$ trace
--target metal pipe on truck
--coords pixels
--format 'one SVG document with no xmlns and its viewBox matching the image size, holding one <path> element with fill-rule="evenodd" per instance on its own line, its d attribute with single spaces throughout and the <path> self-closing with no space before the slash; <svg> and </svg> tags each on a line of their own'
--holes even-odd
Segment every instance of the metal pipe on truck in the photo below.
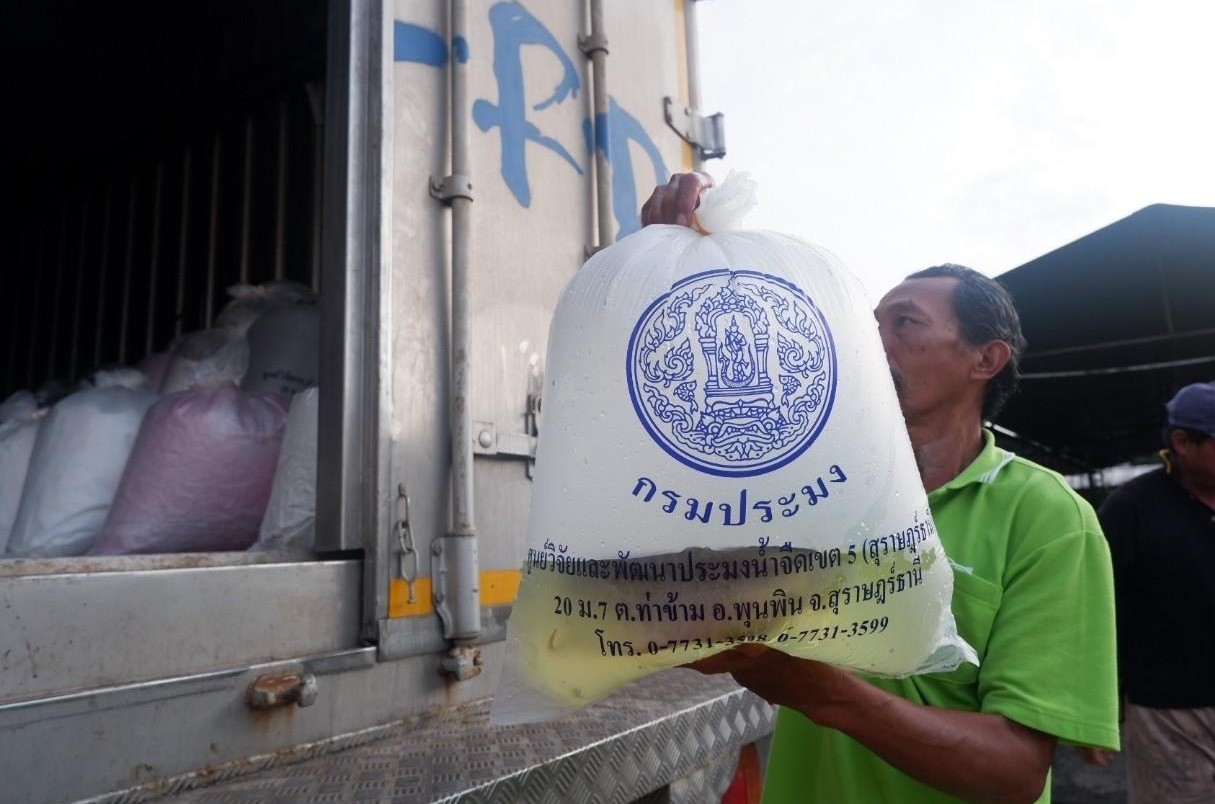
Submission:
<svg viewBox="0 0 1215 804">
<path fill-rule="evenodd" d="M 602 0 L 590 0 L 590 35 L 580 41 L 581 48 L 591 61 L 595 166 L 597 241 L 596 246 L 602 249 L 613 242 L 612 225 L 612 188 L 610 172 L 610 98 L 608 88 L 606 61 L 609 51 L 605 28 Z"/>
<path fill-rule="evenodd" d="M 469 107 L 467 96 L 467 59 L 460 54 L 467 40 L 467 0 L 454 0 L 449 5 L 448 42 L 452 52 L 448 61 L 451 174 L 443 180 L 439 195 L 451 207 L 451 443 L 452 522 L 450 530 L 433 546 L 436 558 L 434 591 L 436 608 L 444 625 L 444 637 L 458 644 L 443 667 L 445 673 L 461 679 L 480 673 L 472 658 L 459 647 L 481 635 L 479 567 L 474 506 L 474 473 L 470 374 L 471 328 L 470 291 L 471 205 Z"/>
</svg>

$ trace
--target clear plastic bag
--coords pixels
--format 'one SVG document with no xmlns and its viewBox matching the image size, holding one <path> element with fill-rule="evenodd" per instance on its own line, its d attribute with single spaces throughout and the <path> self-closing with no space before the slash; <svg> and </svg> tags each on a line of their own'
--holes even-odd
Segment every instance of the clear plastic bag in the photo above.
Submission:
<svg viewBox="0 0 1215 804">
<path fill-rule="evenodd" d="M 216 328 L 194 332 L 182 336 L 174 345 L 159 388 L 160 394 L 165 395 L 194 388 L 239 384 L 247 369 L 249 359 L 248 346 L 243 335 L 227 329 Z"/>
<path fill-rule="evenodd" d="M 707 236 L 686 227 L 651 226 L 596 254 L 568 284 L 558 303 L 549 337 L 542 427 L 521 587 L 508 627 L 507 662 L 490 712 L 493 723 L 517 723 L 549 718 L 596 700 L 626 682 L 752 641 L 869 674 L 892 676 L 947 670 L 977 657 L 957 634 L 951 610 L 953 576 L 932 521 L 869 303 L 859 282 L 830 254 L 795 237 L 769 232 L 731 230 L 753 202 L 754 185 L 738 175 L 704 197 L 698 219 Z"/>
<path fill-rule="evenodd" d="M 250 550 L 298 553 L 310 553 L 314 547 L 316 498 L 319 390 L 314 386 L 295 395 L 292 399 L 269 502 L 260 528 L 258 540 Z"/>
</svg>

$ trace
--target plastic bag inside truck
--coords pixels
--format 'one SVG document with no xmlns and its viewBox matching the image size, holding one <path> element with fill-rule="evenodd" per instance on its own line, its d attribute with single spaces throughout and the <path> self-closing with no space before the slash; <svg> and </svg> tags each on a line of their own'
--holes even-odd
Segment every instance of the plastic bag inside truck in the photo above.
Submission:
<svg viewBox="0 0 1215 804">
<path fill-rule="evenodd" d="M 640 205 L 653 185 L 721 149 L 719 127 L 695 108 L 694 3 L 423 0 L 83 4 L 55 0 L 5 5 L 6 147 L 0 152 L 9 198 L 0 321 L 0 799 L 34 802 L 154 800 L 222 782 L 281 788 L 291 800 L 324 800 L 336 778 L 423 802 L 476 792 L 472 800 L 574 799 L 592 794 L 626 802 L 669 790 L 671 800 L 701 800 L 733 779 L 740 749 L 771 729 L 771 710 L 740 692 L 698 679 L 666 679 L 568 723 L 503 735 L 486 732 L 487 703 L 503 663 L 505 627 L 520 577 L 550 318 L 561 288 L 593 250 L 637 229 Z M 669 760 L 626 772 L 617 764 L 656 751 Z"/>
</svg>

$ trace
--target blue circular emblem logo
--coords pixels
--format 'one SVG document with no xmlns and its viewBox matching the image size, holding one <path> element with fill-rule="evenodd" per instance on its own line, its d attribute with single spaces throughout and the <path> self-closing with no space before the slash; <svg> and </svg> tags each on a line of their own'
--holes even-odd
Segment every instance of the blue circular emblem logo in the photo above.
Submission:
<svg viewBox="0 0 1215 804">
<path fill-rule="evenodd" d="M 627 352 L 627 381 L 633 405 L 645 429 L 666 452 L 688 466 L 710 474 L 737 477 L 759 475 L 781 467 L 798 456 L 817 438 L 828 418 L 833 404 L 837 378 L 835 349 L 830 330 L 818 309 L 802 290 L 786 280 L 754 271 L 721 269 L 687 277 L 649 305 L 632 331 Z"/>
</svg>

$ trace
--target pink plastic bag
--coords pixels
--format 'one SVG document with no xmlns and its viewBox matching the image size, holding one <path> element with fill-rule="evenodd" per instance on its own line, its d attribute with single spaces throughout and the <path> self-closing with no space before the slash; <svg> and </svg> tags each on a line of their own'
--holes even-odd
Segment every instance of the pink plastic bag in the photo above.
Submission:
<svg viewBox="0 0 1215 804">
<path fill-rule="evenodd" d="M 255 542 L 270 493 L 287 418 L 284 406 L 273 396 L 243 393 L 230 385 L 179 392 L 164 397 L 147 412 L 94 554 L 113 554 L 244 550 Z"/>
</svg>

